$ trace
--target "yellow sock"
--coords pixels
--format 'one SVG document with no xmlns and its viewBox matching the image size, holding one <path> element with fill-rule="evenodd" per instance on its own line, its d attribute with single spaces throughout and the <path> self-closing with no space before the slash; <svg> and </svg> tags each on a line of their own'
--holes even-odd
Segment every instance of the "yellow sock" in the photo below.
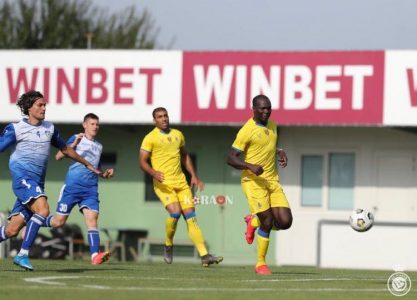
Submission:
<svg viewBox="0 0 417 300">
<path fill-rule="evenodd" d="M 165 245 L 168 246 L 172 246 L 173 244 L 173 239 L 176 231 L 178 220 L 179 219 L 171 216 L 169 216 L 166 220 L 166 236 Z"/>
<path fill-rule="evenodd" d="M 268 250 L 269 242 L 269 238 L 261 236 L 258 233 L 257 236 L 257 260 L 256 267 L 258 267 L 262 265 L 266 265 L 266 261 L 265 258 Z"/>
<path fill-rule="evenodd" d="M 204 238 L 201 230 L 198 225 L 197 221 L 195 217 L 189 217 L 191 218 L 186 219 L 188 234 L 190 238 L 193 242 L 198 251 L 200 256 L 204 256 L 204 255 L 208 254 L 208 252 L 204 242 Z"/>
<path fill-rule="evenodd" d="M 258 218 L 255 214 L 251 221 L 251 226 L 255 228 L 258 228 L 260 225 L 260 223 Z"/>
</svg>

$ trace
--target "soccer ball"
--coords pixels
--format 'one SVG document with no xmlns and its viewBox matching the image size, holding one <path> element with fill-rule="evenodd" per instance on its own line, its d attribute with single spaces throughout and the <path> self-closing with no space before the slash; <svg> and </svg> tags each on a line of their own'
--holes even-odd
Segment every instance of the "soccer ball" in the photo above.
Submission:
<svg viewBox="0 0 417 300">
<path fill-rule="evenodd" d="M 350 224 L 350 225 L 355 231 L 362 232 L 368 231 L 373 225 L 374 221 L 374 217 L 372 213 L 367 211 L 363 209 L 357 209 L 352 212 L 352 213 L 349 220 Z"/>
</svg>

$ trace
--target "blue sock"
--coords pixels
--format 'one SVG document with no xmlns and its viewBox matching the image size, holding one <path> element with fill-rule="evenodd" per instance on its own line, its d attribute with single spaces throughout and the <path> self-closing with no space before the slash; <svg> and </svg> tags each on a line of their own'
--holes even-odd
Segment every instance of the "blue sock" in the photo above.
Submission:
<svg viewBox="0 0 417 300">
<path fill-rule="evenodd" d="M 8 239 L 8 237 L 6 235 L 5 230 L 6 226 L 0 226 L 0 242 L 1 242 Z"/>
<path fill-rule="evenodd" d="M 52 220 L 53 215 L 49 215 L 45 220 L 44 225 L 43 223 L 42 227 L 52 227 L 51 222 L 51 218 Z"/>
<path fill-rule="evenodd" d="M 98 253 L 99 252 L 100 242 L 99 231 L 96 229 L 92 229 L 88 230 L 88 240 L 90 248 L 90 254 Z"/>
<path fill-rule="evenodd" d="M 45 218 L 38 214 L 34 214 L 27 224 L 27 228 L 26 228 L 24 240 L 23 240 L 21 248 L 23 250 L 29 250 L 33 243 L 38 233 L 40 227 L 44 224 L 45 220 Z"/>
</svg>

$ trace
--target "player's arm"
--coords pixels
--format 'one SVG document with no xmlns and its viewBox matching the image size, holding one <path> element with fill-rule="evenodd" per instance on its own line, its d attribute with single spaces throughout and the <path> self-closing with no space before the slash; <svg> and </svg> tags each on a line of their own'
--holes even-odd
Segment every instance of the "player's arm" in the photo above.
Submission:
<svg viewBox="0 0 417 300">
<path fill-rule="evenodd" d="M 59 149 L 64 155 L 82 164 L 88 169 L 94 173 L 100 176 L 101 176 L 101 171 L 95 168 L 92 164 L 82 157 L 76 153 L 76 151 L 72 148 L 67 145 L 60 135 L 59 131 L 55 128 L 54 131 L 51 141 L 51 144 L 55 147 Z"/>
<path fill-rule="evenodd" d="M 75 149 L 78 144 L 79 144 L 81 140 L 84 135 L 84 133 L 80 133 L 76 135 L 75 134 L 75 138 L 73 142 L 68 145 L 70 147 L 74 149 Z M 60 149 L 55 156 L 56 160 L 60 160 L 64 158 L 65 156 L 65 155 Z"/>
<path fill-rule="evenodd" d="M 279 164 L 280 166 L 284 168 L 286 167 L 288 163 L 288 159 L 285 151 L 281 148 L 277 148 L 276 151 L 277 156 L 278 154 L 279 160 L 278 158 Z"/>
<path fill-rule="evenodd" d="M 62 148 L 60 148 L 60 151 L 66 156 L 82 164 L 88 169 L 96 174 L 100 176 L 102 176 L 102 175 L 101 171 L 97 169 L 89 162 L 84 158 L 76 153 L 76 151 L 72 148 L 66 145 Z"/>
<path fill-rule="evenodd" d="M 235 168 L 240 170 L 244 170 L 248 169 L 249 170 L 253 173 L 258 176 L 262 174 L 264 170 L 263 170 L 262 166 L 248 163 L 242 160 L 240 156 L 242 152 L 241 151 L 237 149 L 232 147 L 228 155 L 227 160 L 227 164 Z"/>
<path fill-rule="evenodd" d="M 187 152 L 184 146 L 183 145 L 180 149 L 181 161 L 184 166 L 191 176 L 191 180 L 190 184 L 192 188 L 193 187 L 196 186 L 200 191 L 204 189 L 204 184 L 198 177 L 195 171 L 195 169 L 190 156 Z"/>
<path fill-rule="evenodd" d="M 139 156 L 139 165 L 142 170 L 157 180 L 162 183 L 164 179 L 164 176 L 162 172 L 157 171 L 153 169 L 149 163 L 151 152 L 145 151 L 147 150 L 140 149 Z"/>
<path fill-rule="evenodd" d="M 13 125 L 12 124 L 8 124 L 0 135 L 0 152 L 2 152 L 6 150 L 7 148 L 16 143 L 16 137 Z"/>
</svg>

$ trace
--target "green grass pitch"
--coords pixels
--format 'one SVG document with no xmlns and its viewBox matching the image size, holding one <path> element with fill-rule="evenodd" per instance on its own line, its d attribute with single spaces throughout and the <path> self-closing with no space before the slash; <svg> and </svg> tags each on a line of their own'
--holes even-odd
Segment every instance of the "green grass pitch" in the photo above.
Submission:
<svg viewBox="0 0 417 300">
<path fill-rule="evenodd" d="M 312 267 L 272 267 L 273 276 L 260 276 L 255 274 L 252 266 L 215 265 L 205 269 L 197 263 L 175 263 L 171 265 L 160 263 L 123 263 L 112 261 L 99 266 L 91 266 L 88 261 L 31 260 L 36 271 L 25 271 L 13 265 L 11 259 L 0 260 L 0 299 L 26 300 L 31 299 L 74 299 L 78 300 L 87 299 L 91 300 L 122 299 L 244 299 L 347 299 L 398 299 L 387 290 L 387 280 L 394 271 L 377 271 L 330 269 L 320 269 Z M 417 299 L 416 287 L 412 286 L 411 291 L 403 299 Z M 417 280 L 417 272 L 407 272 L 414 285 Z"/>
</svg>

